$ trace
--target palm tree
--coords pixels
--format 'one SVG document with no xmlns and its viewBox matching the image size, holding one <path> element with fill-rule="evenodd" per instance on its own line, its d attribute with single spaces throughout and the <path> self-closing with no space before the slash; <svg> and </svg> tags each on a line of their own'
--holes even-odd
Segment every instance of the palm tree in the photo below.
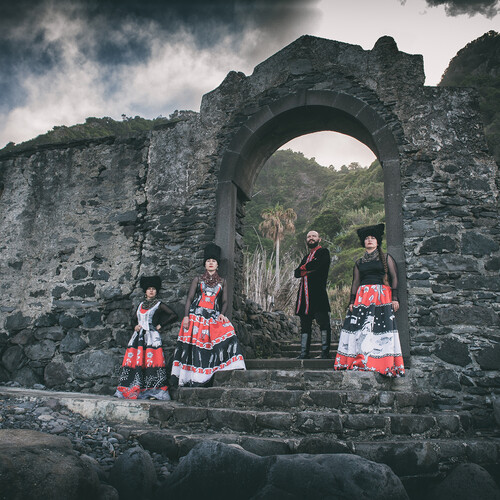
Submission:
<svg viewBox="0 0 500 500">
<path fill-rule="evenodd" d="M 297 218 L 295 211 L 291 208 L 286 209 L 281 205 L 278 202 L 275 207 L 266 209 L 261 213 L 261 217 L 264 219 L 259 225 L 259 229 L 265 237 L 273 240 L 274 246 L 276 249 L 276 270 L 275 291 L 279 290 L 280 282 L 280 242 L 286 233 L 291 233 L 295 232 L 294 222 Z"/>
</svg>

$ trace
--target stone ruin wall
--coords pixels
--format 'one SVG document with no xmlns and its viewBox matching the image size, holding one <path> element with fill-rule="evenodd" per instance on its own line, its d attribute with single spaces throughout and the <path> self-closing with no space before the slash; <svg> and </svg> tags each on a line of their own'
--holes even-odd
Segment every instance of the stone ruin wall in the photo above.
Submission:
<svg viewBox="0 0 500 500">
<path fill-rule="evenodd" d="M 0 235 L 0 274 L 2 297 L 0 304 L 0 382 L 15 381 L 26 387 L 41 383 L 49 388 L 108 393 L 115 387 L 124 351 L 131 334 L 130 313 L 143 296 L 137 282 L 140 275 L 159 273 L 164 283 L 161 297 L 182 317 L 185 299 L 192 278 L 203 270 L 201 261 L 205 244 L 214 240 L 216 175 L 212 163 L 215 139 L 207 135 L 197 113 L 187 112 L 173 124 L 143 136 L 120 140 L 112 138 L 44 147 L 1 158 Z M 251 306 L 238 332 L 247 354 L 253 356 L 256 348 L 252 333 L 268 325 L 264 346 L 257 346 L 256 353 L 269 354 L 274 339 L 289 332 L 287 320 L 278 314 L 263 314 Z M 162 334 L 166 351 L 172 354 L 180 322 L 176 322 Z"/>
<path fill-rule="evenodd" d="M 109 392 L 114 385 L 130 330 L 128 326 L 131 304 L 139 300 L 138 275 L 160 272 L 166 286 L 161 295 L 180 315 L 190 279 L 199 271 L 203 245 L 214 239 L 216 187 L 221 158 L 240 126 L 268 103 L 307 90 L 336 90 L 365 101 L 391 126 L 399 152 L 412 371 L 422 385 L 434 388 L 443 405 L 459 404 L 491 408 L 492 399 L 500 390 L 499 247 L 498 167 L 487 150 L 473 90 L 425 87 L 421 57 L 402 54 L 387 36 L 369 52 L 355 46 L 305 36 L 257 67 L 250 77 L 231 72 L 219 88 L 204 96 L 200 113 L 181 113 L 177 122 L 143 136 L 123 140 L 109 139 L 48 147 L 0 157 L 3 193 L 0 199 L 1 269 L 0 380 L 16 380 L 23 384 L 43 383 L 52 388 Z M 234 316 L 239 335 L 250 356 L 262 350 L 262 328 L 275 332 L 276 318 L 245 310 L 240 291 L 241 255 L 236 251 Z M 167 350 L 172 349 L 178 326 L 163 334 Z M 241 228 L 244 205 L 238 202 L 237 231 Z M 285 331 L 268 340 L 264 353 Z M 237 233 L 236 250 L 241 244 L 241 234 Z"/>
</svg>

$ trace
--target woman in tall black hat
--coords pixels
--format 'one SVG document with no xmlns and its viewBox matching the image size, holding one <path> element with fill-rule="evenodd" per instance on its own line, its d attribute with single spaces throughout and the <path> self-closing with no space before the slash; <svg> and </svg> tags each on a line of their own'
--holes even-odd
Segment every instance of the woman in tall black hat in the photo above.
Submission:
<svg viewBox="0 0 500 500">
<path fill-rule="evenodd" d="M 216 244 L 208 244 L 204 250 L 204 274 L 193 279 L 188 295 L 185 307 L 185 313 L 178 336 L 172 368 L 172 379 L 177 382 L 179 386 L 205 386 L 209 384 L 213 375 L 218 371 L 245 369 L 245 364 L 233 325 L 225 315 L 227 308 L 227 289 L 226 282 L 217 272 L 221 249 Z"/>
<path fill-rule="evenodd" d="M 147 399 L 170 400 L 167 384 L 167 374 L 165 366 L 165 362 L 159 330 L 164 326 L 177 319 L 177 315 L 165 304 L 159 300 L 157 296 L 161 286 L 161 280 L 159 276 L 143 276 L 140 280 L 140 285 L 145 294 L 144 299 L 134 311 L 131 319 L 134 332 L 130 340 L 124 357 L 118 387 L 114 396 L 129 399 Z"/>
<path fill-rule="evenodd" d="M 361 245 L 366 249 L 364 255 L 355 262 L 349 307 L 349 310 L 340 334 L 338 350 L 335 361 L 335 370 L 347 369 L 379 372 L 384 375 L 395 377 L 401 376 L 405 373 L 400 342 L 395 320 L 395 312 L 399 307 L 397 290 L 398 284 L 396 263 L 390 255 L 383 253 L 381 246 L 384 229 L 384 224 L 359 228 L 357 232 Z"/>
</svg>

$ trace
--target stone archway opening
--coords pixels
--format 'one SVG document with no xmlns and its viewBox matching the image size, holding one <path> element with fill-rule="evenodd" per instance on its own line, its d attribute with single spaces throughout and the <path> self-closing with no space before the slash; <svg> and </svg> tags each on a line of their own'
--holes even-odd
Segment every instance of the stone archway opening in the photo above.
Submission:
<svg viewBox="0 0 500 500">
<path fill-rule="evenodd" d="M 333 91 L 303 91 L 274 102 L 262 108 L 238 128 L 222 158 L 218 183 L 216 225 L 216 241 L 223 249 L 222 267 L 228 281 L 230 297 L 239 292 L 238 271 L 241 267 L 241 224 L 237 217 L 238 206 L 245 203 L 250 199 L 256 178 L 267 159 L 280 147 L 296 137 L 315 132 L 328 130 L 348 135 L 358 140 L 371 149 L 382 165 L 384 174 L 384 199 L 386 219 L 387 248 L 398 264 L 401 287 L 400 297 L 401 305 L 398 317 L 403 353 L 406 359 L 409 355 L 409 339 L 405 256 L 404 258 L 399 153 L 398 145 L 389 124 L 367 103 L 347 94 Z"/>
<path fill-rule="evenodd" d="M 360 254 L 356 237 L 348 236 L 349 243 L 345 244 L 346 236 L 352 234 L 351 225 L 367 225 L 382 222 L 385 215 L 381 166 L 372 151 L 363 144 L 350 136 L 331 131 L 322 131 L 300 136 L 288 142 L 272 154 L 264 164 L 256 179 L 251 198 L 245 205 L 242 236 L 244 261 L 242 268 L 243 295 L 260 306 L 265 311 L 281 311 L 293 316 L 298 282 L 293 276 L 293 270 L 306 251 L 305 234 L 312 229 L 319 231 L 323 245 L 330 249 L 332 260 L 330 269 L 328 290 L 332 308 L 331 317 L 338 322 L 343 319 L 351 285 L 353 251 Z M 261 228 L 263 211 L 274 210 L 278 205 L 285 210 L 293 210 L 297 218 L 287 221 L 288 226 L 278 246 L 271 235 Z"/>
</svg>

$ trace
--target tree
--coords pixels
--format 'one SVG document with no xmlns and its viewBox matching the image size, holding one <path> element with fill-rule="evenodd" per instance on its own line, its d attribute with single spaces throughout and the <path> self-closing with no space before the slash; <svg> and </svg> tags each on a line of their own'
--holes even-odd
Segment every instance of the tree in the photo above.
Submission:
<svg viewBox="0 0 500 500">
<path fill-rule="evenodd" d="M 261 216 L 264 220 L 259 225 L 259 229 L 263 235 L 263 236 L 272 240 L 276 249 L 276 271 L 275 292 L 280 288 L 280 263 L 279 259 L 280 255 L 280 242 L 286 233 L 293 233 L 295 229 L 294 221 L 298 218 L 296 212 L 291 208 L 286 209 L 281 205 L 278 202 L 275 207 L 262 211 Z"/>
</svg>

